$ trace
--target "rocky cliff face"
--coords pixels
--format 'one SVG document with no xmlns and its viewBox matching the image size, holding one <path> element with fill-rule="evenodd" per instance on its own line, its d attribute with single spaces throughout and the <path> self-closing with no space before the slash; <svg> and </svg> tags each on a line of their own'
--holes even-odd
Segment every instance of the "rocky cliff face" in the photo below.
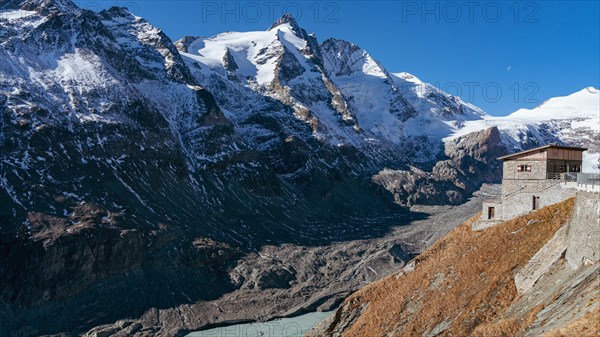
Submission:
<svg viewBox="0 0 600 337">
<path fill-rule="evenodd" d="M 203 200 L 194 166 L 188 158 L 190 140 L 186 137 L 188 128 L 205 130 L 194 137 L 194 142 L 204 142 L 203 152 L 218 153 L 220 144 L 202 136 L 218 129 L 221 137 L 226 138 L 230 129 L 212 97 L 179 69 L 188 69 L 171 54 L 151 53 L 147 50 L 176 50 L 165 37 L 144 36 L 136 50 L 123 49 L 117 41 L 125 41 L 106 20 L 111 15 L 123 15 L 115 11 L 99 15 L 79 9 L 67 1 L 29 1 L 21 3 L 3 22 L 1 75 L 2 119 L 0 191 L 0 268 L 3 274 L 0 301 L 7 305 L 2 308 L 2 334 L 37 335 L 81 330 L 128 315 L 140 315 L 146 307 L 172 306 L 194 298 L 211 298 L 231 288 L 223 271 L 237 253 L 237 248 L 217 242 L 200 246 L 192 244 L 198 236 L 185 225 L 203 216 L 197 205 Z M 203 286 L 190 288 L 191 280 Z M 78 315 L 66 314 L 76 307 Z"/>
<path fill-rule="evenodd" d="M 497 128 L 491 128 L 484 131 L 456 138 L 446 143 L 445 150 L 445 159 L 441 158 L 429 172 L 411 166 L 410 170 L 395 170 L 387 169 L 380 172 L 373 177 L 374 182 L 378 183 L 394 195 L 394 200 L 401 205 L 428 204 L 459 204 L 465 202 L 465 197 L 477 189 L 484 183 L 491 183 L 501 180 L 502 174 L 502 165 L 495 159 L 506 154 L 507 150 L 501 141 L 499 132 Z M 481 172 L 482 174 L 473 175 L 473 172 Z"/>
<path fill-rule="evenodd" d="M 566 246 L 566 259 L 572 268 L 578 268 L 583 265 L 596 264 L 600 259 L 600 248 L 597 243 L 600 235 L 600 195 L 597 193 L 578 191 L 573 217 L 568 230 Z"/>
</svg>

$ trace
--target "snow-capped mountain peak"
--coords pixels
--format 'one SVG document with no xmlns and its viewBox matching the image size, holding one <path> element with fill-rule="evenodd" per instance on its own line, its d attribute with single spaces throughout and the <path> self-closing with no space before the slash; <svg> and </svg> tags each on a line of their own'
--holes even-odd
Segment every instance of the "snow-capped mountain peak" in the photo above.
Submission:
<svg viewBox="0 0 600 337">
<path fill-rule="evenodd" d="M 258 101 L 275 100 L 292 109 L 294 117 L 309 124 L 316 137 L 338 143 L 355 143 L 358 129 L 352 115 L 347 111 L 345 102 L 338 90 L 330 81 L 323 67 L 321 49 L 315 37 L 307 34 L 290 15 L 284 15 L 268 31 L 230 32 L 207 38 L 186 38 L 176 42 L 197 79 L 211 88 L 213 84 L 221 88 L 225 85 L 249 102 L 255 102 L 254 106 L 259 106 Z M 235 115 L 230 115 L 234 120 L 247 117 L 248 112 L 257 108 L 233 109 L 225 100 L 237 106 L 241 104 L 224 97 L 221 103 L 229 111 L 237 111 Z"/>
<path fill-rule="evenodd" d="M 284 43 L 288 41 L 301 47 L 303 42 L 294 35 L 285 24 L 276 30 L 240 33 L 236 32 L 225 33 L 209 38 L 199 38 L 189 44 L 183 55 L 200 67 L 205 76 L 209 76 L 213 70 L 224 74 L 227 67 L 225 60 L 234 61 L 237 66 L 235 73 L 240 79 L 251 79 L 260 85 L 267 85 L 275 79 L 275 71 L 277 58 L 283 51 Z"/>
<path fill-rule="evenodd" d="M 268 30 L 273 30 L 278 28 L 281 26 L 286 25 L 290 27 L 296 34 L 300 35 L 302 30 L 297 22 L 293 16 L 289 13 L 284 13 L 283 15 L 270 26 Z"/>
<path fill-rule="evenodd" d="M 325 61 L 325 65 L 329 72 L 335 76 L 349 76 L 355 72 L 361 72 L 367 75 L 382 78 L 384 79 L 388 77 L 387 71 L 363 49 L 351 42 L 330 38 L 321 43 L 321 47 L 326 54 Z"/>
<path fill-rule="evenodd" d="M 0 5 L 0 11 L 7 10 L 11 10 L 20 9 L 28 11 L 33 11 L 44 14 L 47 14 L 51 12 L 74 13 L 83 11 L 70 0 L 9 0 Z"/>
<path fill-rule="evenodd" d="M 262 86 L 271 84 L 277 77 L 276 71 L 281 58 L 287 53 L 288 61 L 299 63 L 307 70 L 311 69 L 313 65 L 305 65 L 306 61 L 311 59 L 310 43 L 308 35 L 298 25 L 294 18 L 289 14 L 285 14 L 266 31 L 236 32 L 223 33 L 212 37 L 187 37 L 177 42 L 179 49 L 189 61 L 196 65 L 196 69 L 201 69 L 201 73 L 205 76 L 210 76 L 214 70 L 225 76 L 228 72 L 230 77 L 236 77 L 243 82 L 249 81 Z M 236 67 L 231 67 L 234 63 Z"/>
<path fill-rule="evenodd" d="M 554 119 L 571 119 L 595 117 L 599 117 L 600 103 L 600 94 L 599 90 L 593 87 L 588 87 L 567 96 L 556 97 L 548 99 L 540 105 L 532 109 L 520 109 L 509 115 L 508 118 L 513 119 L 519 119 L 536 121 Z"/>
<path fill-rule="evenodd" d="M 395 76 L 409 82 L 417 84 L 423 84 L 424 82 L 414 75 L 407 72 L 397 72 L 399 73 L 394 73 Z"/>
<path fill-rule="evenodd" d="M 403 92 L 409 101 L 419 107 L 418 110 L 430 112 L 441 118 L 453 120 L 456 119 L 461 120 L 478 119 L 487 115 L 484 111 L 474 105 L 464 101 L 459 97 L 451 95 L 430 84 L 423 81 L 416 76 L 406 72 L 393 73 L 397 85 L 401 92 Z"/>
</svg>

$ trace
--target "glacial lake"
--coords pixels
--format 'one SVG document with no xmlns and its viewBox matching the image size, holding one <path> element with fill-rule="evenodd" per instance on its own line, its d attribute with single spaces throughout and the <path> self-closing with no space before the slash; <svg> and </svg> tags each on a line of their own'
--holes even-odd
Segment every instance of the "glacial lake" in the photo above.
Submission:
<svg viewBox="0 0 600 337">
<path fill-rule="evenodd" d="M 216 328 L 190 333 L 185 337 L 302 337 L 306 333 L 314 326 L 334 313 L 333 310 L 328 312 L 314 312 L 295 317 L 278 319 L 266 322 L 259 322 L 233 325 Z"/>
</svg>

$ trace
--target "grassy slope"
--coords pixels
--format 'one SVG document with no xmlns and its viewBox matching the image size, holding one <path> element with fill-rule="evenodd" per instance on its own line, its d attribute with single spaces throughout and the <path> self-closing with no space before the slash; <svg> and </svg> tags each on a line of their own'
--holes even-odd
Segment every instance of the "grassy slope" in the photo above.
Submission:
<svg viewBox="0 0 600 337">
<path fill-rule="evenodd" d="M 347 310 L 365 310 L 358 319 L 345 331 L 344 336 L 421 336 L 437 330 L 445 330 L 438 336 L 515 336 L 530 324 L 541 307 L 535 307 L 528 314 L 518 320 L 503 320 L 499 317 L 518 297 L 513 277 L 562 225 L 567 223 L 573 209 L 574 198 L 542 209 L 483 231 L 471 231 L 471 225 L 476 218 L 471 219 L 440 240 L 416 259 L 417 265 L 415 270 L 401 277 L 393 275 L 362 289 L 350 297 L 343 306 Z"/>
<path fill-rule="evenodd" d="M 598 336 L 598 331 L 600 331 L 600 308 L 597 308 L 588 312 L 581 318 L 570 323 L 564 327 L 557 329 L 546 334 L 545 337 L 562 337 L 585 336 Z"/>
</svg>

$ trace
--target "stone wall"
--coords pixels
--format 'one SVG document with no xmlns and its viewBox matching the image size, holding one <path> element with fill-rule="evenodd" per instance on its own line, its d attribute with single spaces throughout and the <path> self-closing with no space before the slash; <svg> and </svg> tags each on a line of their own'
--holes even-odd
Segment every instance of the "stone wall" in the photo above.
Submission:
<svg viewBox="0 0 600 337">
<path fill-rule="evenodd" d="M 533 210 L 533 197 L 539 197 L 539 208 L 560 202 L 576 195 L 576 190 L 567 188 L 561 187 L 560 182 L 555 180 L 512 180 L 503 180 L 502 189 L 502 219 L 510 219 Z"/>
<path fill-rule="evenodd" d="M 507 160 L 503 162 L 503 175 L 501 200 L 488 200 L 482 204 L 482 214 L 480 220 L 473 225 L 473 229 L 481 229 L 493 226 L 499 221 L 507 220 L 534 210 L 534 202 L 536 209 L 560 202 L 576 195 L 576 184 L 568 188 L 566 184 L 561 185 L 560 179 L 548 179 L 548 173 L 563 172 L 568 167 L 581 167 L 581 162 L 574 160 L 541 160 L 537 158 L 530 158 L 526 160 Z M 488 219 L 488 211 L 490 207 L 495 207 L 495 219 Z M 519 166 L 531 166 L 530 170 L 519 170 Z"/>
<path fill-rule="evenodd" d="M 600 260 L 600 193 L 594 193 L 583 191 L 578 191 L 568 234 L 566 258 L 571 267 L 576 268 L 583 264 L 596 262 Z"/>
<path fill-rule="evenodd" d="M 503 162 L 503 180 L 510 180 L 517 179 L 521 180 L 546 179 L 547 173 L 547 166 L 546 161 L 536 160 L 521 161 L 517 160 L 511 160 Z M 531 172 L 518 172 L 517 167 L 521 165 L 528 165 L 532 167 Z"/>
<path fill-rule="evenodd" d="M 503 214 L 502 209 L 503 206 L 500 200 L 487 200 L 482 203 L 482 212 L 481 216 L 479 220 L 473 223 L 472 228 L 474 230 L 482 230 L 496 225 L 502 223 L 503 219 L 502 214 Z M 495 211 L 495 217 L 491 219 L 488 218 L 489 207 L 494 207 Z"/>
<path fill-rule="evenodd" d="M 482 207 L 482 213 L 481 218 L 484 220 L 501 220 L 502 218 L 502 204 L 500 200 L 487 200 L 483 202 Z M 494 207 L 495 211 L 494 217 L 490 219 L 488 216 L 489 210 L 490 207 Z"/>
</svg>

